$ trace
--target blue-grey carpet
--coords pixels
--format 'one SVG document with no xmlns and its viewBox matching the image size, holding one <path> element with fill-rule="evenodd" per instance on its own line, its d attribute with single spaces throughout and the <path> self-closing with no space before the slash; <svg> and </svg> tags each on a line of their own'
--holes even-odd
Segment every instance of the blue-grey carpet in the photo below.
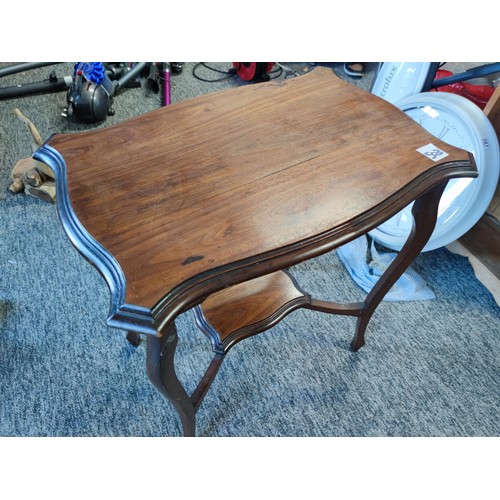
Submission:
<svg viewBox="0 0 500 500">
<path fill-rule="evenodd" d="M 198 414 L 198 434 L 204 436 L 500 436 L 500 310 L 489 293 L 477 280 L 467 260 L 442 249 L 420 255 L 413 266 L 436 295 L 434 300 L 398 303 L 382 302 L 368 327 L 366 346 L 355 354 L 349 350 L 355 319 L 325 315 L 299 310 L 270 331 L 239 344 L 228 355 Z M 58 221 L 55 206 L 21 194 L 9 194 L 10 172 L 16 161 L 31 154 L 31 137 L 11 111 L 16 106 L 34 122 L 45 140 L 52 133 L 87 129 L 91 126 L 72 124 L 59 115 L 65 103 L 64 93 L 0 101 L 0 436 L 177 436 L 182 433 L 176 413 L 149 382 L 145 373 L 145 345 L 134 348 L 125 339 L 124 332 L 105 326 L 109 298 L 106 286 L 98 273 L 71 246 Z M 333 252 L 292 269 L 305 289 L 322 298 L 344 301 L 360 300 L 364 296 Z M 191 390 L 211 359 L 210 344 L 196 328 L 189 312 L 178 320 L 180 341 L 176 359 L 180 377 Z M 115 100 L 116 115 L 99 127 L 159 107 L 159 97 L 141 88 L 127 90 Z M 186 64 L 182 75 L 172 75 L 172 101 L 240 84 L 236 79 L 214 84 L 197 81 L 191 74 L 192 64 Z M 0 79 L 0 87 L 48 77 L 46 68 Z M 70 73 L 70 64 L 54 67 L 62 75 Z M 340 63 L 332 68 L 342 73 Z M 357 84 L 368 85 L 367 77 Z"/>
</svg>

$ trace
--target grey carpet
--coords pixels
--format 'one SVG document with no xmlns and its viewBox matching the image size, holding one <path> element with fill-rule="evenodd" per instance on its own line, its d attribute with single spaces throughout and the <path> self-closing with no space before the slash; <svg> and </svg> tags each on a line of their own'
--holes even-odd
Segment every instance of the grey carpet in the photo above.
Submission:
<svg viewBox="0 0 500 500">
<path fill-rule="evenodd" d="M 420 255 L 413 265 L 437 296 L 431 301 L 381 304 L 368 327 L 366 346 L 357 353 L 349 351 L 355 319 L 297 311 L 270 331 L 237 345 L 229 354 L 198 414 L 198 433 L 202 436 L 499 436 L 500 354 L 500 311 L 489 292 L 478 282 L 467 260 L 442 249 Z M 8 193 L 10 172 L 16 161 L 31 154 L 31 138 L 11 111 L 16 106 L 34 122 L 45 140 L 53 133 L 86 130 L 95 126 L 74 124 L 59 115 L 66 101 L 63 92 L 0 102 L 0 436 L 178 436 L 182 432 L 175 412 L 153 387 L 145 374 L 145 345 L 134 348 L 125 341 L 124 332 L 105 326 L 109 300 L 108 289 L 98 273 L 73 249 L 60 226 L 54 206 L 21 194 Z M 304 287 L 318 296 L 343 301 L 361 300 L 363 292 L 357 288 L 333 252 L 292 269 Z M 195 328 L 190 313 L 179 318 L 180 343 L 176 358 L 180 377 L 191 390 L 211 358 L 210 344 Z M 159 107 L 159 95 L 147 93 L 143 88 L 126 90 L 115 99 L 116 115 L 97 126 L 105 126 Z M 218 83 L 202 83 L 191 76 L 192 63 L 186 63 L 182 75 L 172 75 L 172 98 L 175 102 L 203 93 L 242 84 L 237 78 Z M 0 79 L 0 87 L 47 78 L 48 68 Z M 376 64 L 370 64 L 365 78 L 354 83 L 368 88 Z M 54 66 L 59 77 L 70 73 L 72 64 Z M 341 64 L 331 64 L 332 69 L 342 76 Z M 224 70 L 229 63 L 211 63 Z M 293 67 L 300 71 L 305 64 L 294 63 Z M 208 78 L 218 77 L 206 72 Z"/>
</svg>

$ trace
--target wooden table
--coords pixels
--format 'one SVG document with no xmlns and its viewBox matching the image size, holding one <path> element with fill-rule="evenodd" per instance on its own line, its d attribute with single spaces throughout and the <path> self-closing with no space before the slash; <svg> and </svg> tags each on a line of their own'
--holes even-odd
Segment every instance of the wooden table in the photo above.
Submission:
<svg viewBox="0 0 500 500">
<path fill-rule="evenodd" d="M 74 246 L 100 271 L 110 288 L 111 304 L 108 325 L 127 330 L 131 341 L 147 338 L 147 372 L 151 381 L 179 412 L 185 435 L 195 435 L 195 414 L 226 353 L 236 342 L 269 328 L 299 306 L 324 312 L 351 315 L 358 318 L 352 350 L 363 346 L 365 328 L 378 303 L 425 245 L 434 228 L 439 200 L 449 178 L 477 176 L 472 155 L 434 138 L 393 105 L 336 77 L 329 69 L 319 68 L 302 77 L 239 87 L 177 103 L 103 129 L 77 134 L 55 134 L 34 155 L 53 169 L 56 176 L 57 206 L 63 227 Z M 285 269 L 331 250 L 375 228 L 413 201 L 414 227 L 404 248 L 363 303 L 335 304 L 315 300 L 302 289 Z M 176 316 L 193 308 L 200 327 L 213 343 L 214 359 L 195 392 L 189 397 L 175 375 Z M 417 151 L 425 146 L 431 153 Z"/>
</svg>

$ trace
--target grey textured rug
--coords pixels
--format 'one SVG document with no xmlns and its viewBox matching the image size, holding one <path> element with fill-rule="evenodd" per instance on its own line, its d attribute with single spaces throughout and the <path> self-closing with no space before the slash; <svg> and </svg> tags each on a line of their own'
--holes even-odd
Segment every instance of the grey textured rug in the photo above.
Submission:
<svg viewBox="0 0 500 500">
<path fill-rule="evenodd" d="M 420 255 L 414 266 L 437 296 L 433 301 L 381 304 L 368 327 L 366 346 L 355 354 L 348 349 L 354 330 L 354 319 L 298 311 L 269 331 L 236 346 L 228 356 L 198 414 L 198 431 L 200 436 L 499 436 L 500 404 L 500 310 L 487 290 L 477 281 L 467 260 L 442 249 Z M 103 279 L 72 247 L 60 226 L 54 206 L 22 194 L 8 193 L 10 171 L 18 159 L 31 155 L 31 137 L 12 112 L 16 106 L 36 124 L 44 140 L 53 133 L 86 130 L 94 126 L 75 124 L 60 116 L 66 100 L 63 92 L 0 102 L 0 436 L 179 436 L 181 428 L 174 410 L 149 383 L 145 371 L 145 346 L 133 347 L 126 342 L 124 332 L 105 327 L 109 296 Z M 298 266 L 292 270 L 306 289 L 320 297 L 343 301 L 359 300 L 365 295 L 353 283 L 334 252 Z M 180 343 L 177 358 L 180 377 L 191 390 L 211 357 L 209 342 L 196 330 L 190 313 L 179 318 Z M 159 95 L 147 93 L 144 87 L 126 90 L 115 99 L 115 116 L 96 126 L 105 126 L 159 107 Z M 207 84 L 192 77 L 193 63 L 186 63 L 182 74 L 172 76 L 172 102 L 243 83 L 236 79 Z M 0 87 L 47 78 L 48 68 L 0 79 Z M 354 83 L 368 88 L 376 64 L 369 65 L 366 77 Z M 72 64 L 54 66 L 59 76 L 70 74 Z M 332 69 L 342 76 L 341 64 L 331 64 Z M 204 69 L 205 78 L 218 78 L 216 74 Z M 210 63 L 223 70 L 230 63 Z M 296 63 L 292 66 L 300 71 L 305 65 Z"/>
</svg>

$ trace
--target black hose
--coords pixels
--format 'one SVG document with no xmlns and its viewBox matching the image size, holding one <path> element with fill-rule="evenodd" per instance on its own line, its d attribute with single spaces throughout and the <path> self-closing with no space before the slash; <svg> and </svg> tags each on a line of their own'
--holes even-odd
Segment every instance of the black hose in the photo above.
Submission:
<svg viewBox="0 0 500 500">
<path fill-rule="evenodd" d="M 1 77 L 34 69 L 52 65 L 61 64 L 57 62 L 27 62 L 23 63 L 20 63 L 5 67 L 0 69 L 0 77 Z"/>
<path fill-rule="evenodd" d="M 65 78 L 58 78 L 56 79 L 52 79 L 10 87 L 0 88 L 0 100 L 14 98 L 39 93 L 45 93 L 61 91 L 68 89 L 69 87 L 68 83 Z"/>
</svg>

